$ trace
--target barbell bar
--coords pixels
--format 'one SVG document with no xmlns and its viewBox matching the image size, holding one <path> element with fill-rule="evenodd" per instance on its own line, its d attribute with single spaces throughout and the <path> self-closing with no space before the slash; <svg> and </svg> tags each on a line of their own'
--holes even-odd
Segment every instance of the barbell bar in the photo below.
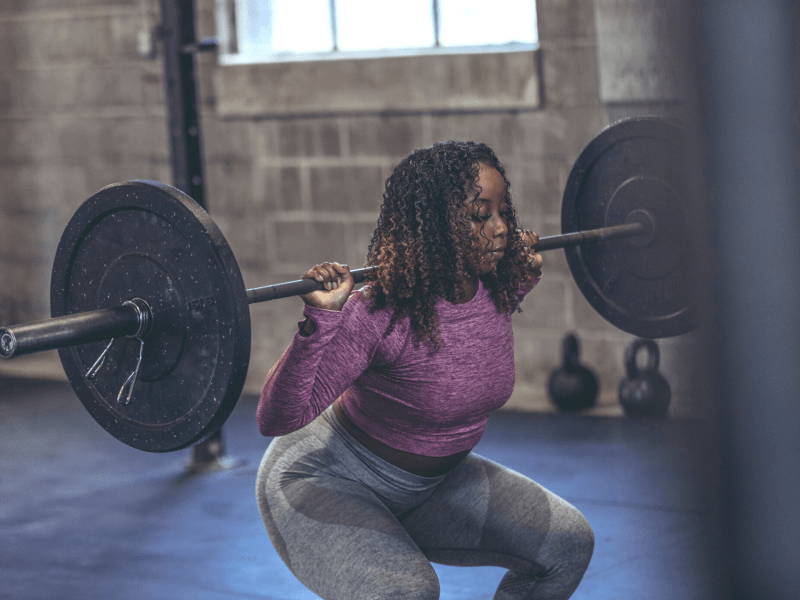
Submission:
<svg viewBox="0 0 800 600">
<path fill-rule="evenodd" d="M 174 451 L 207 439 L 226 421 L 241 394 L 249 365 L 251 329 L 248 305 L 324 289 L 320 281 L 304 279 L 246 290 L 237 262 L 224 237 L 208 214 L 184 193 L 158 182 L 132 181 L 105 187 L 79 206 L 62 235 L 53 264 L 50 289 L 51 319 L 0 329 L 0 356 L 7 358 L 57 348 L 66 376 L 84 407 L 105 430 L 131 447 L 153 452 Z M 607 127 L 583 150 L 568 178 L 562 205 L 562 234 L 539 238 L 538 251 L 563 248 L 574 280 L 589 303 L 612 324 L 639 337 L 668 337 L 688 332 L 696 326 L 691 278 L 686 277 L 688 261 L 686 223 L 691 214 L 680 174 L 684 152 L 682 129 L 673 122 L 641 117 Z M 351 270 L 355 283 L 362 283 L 370 268 Z"/>
<path fill-rule="evenodd" d="M 119 306 L 105 308 L 13 326 L 0 328 L 0 356 L 4 359 L 71 346 L 115 338 L 129 337 L 144 338 L 152 329 L 156 318 L 146 300 L 133 298 Z M 544 251 L 591 243 L 631 237 L 652 235 L 644 223 L 636 222 L 622 225 L 540 238 L 537 250 Z M 248 305 L 303 294 L 324 289 L 322 282 L 311 279 L 300 279 L 246 290 Z M 378 266 L 351 270 L 351 274 L 356 284 L 362 283 L 368 272 L 378 270 Z"/>
</svg>

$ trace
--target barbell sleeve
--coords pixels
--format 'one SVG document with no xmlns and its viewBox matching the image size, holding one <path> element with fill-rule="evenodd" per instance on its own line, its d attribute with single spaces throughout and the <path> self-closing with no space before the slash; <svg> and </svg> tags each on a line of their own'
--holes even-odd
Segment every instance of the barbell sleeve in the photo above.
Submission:
<svg viewBox="0 0 800 600">
<path fill-rule="evenodd" d="M 539 239 L 536 250 L 543 251 L 591 243 L 601 242 L 616 239 L 627 238 L 648 234 L 648 228 L 644 223 L 636 222 L 627 224 L 552 236 L 543 237 Z"/>
<path fill-rule="evenodd" d="M 119 306 L 78 313 L 0 329 L 0 356 L 7 358 L 75 345 L 133 335 L 140 329 L 138 311 L 130 303 Z"/>
<path fill-rule="evenodd" d="M 145 301 L 139 298 L 134 298 L 118 306 L 88 311 L 0 329 L 0 357 L 6 358 L 87 343 L 122 337 L 144 337 L 152 331 L 153 321 L 151 309 Z"/>
</svg>

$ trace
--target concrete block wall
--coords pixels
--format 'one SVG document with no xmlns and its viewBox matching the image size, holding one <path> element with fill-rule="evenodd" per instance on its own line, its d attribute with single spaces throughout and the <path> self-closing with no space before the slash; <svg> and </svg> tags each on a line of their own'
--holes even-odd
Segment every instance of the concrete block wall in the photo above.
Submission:
<svg viewBox="0 0 800 600">
<path fill-rule="evenodd" d="M 60 235 L 77 206 L 95 191 L 112 182 L 133 178 L 169 179 L 168 155 L 161 69 L 159 62 L 141 60 L 137 53 L 137 33 L 143 22 L 154 17 L 139 1 L 96 2 L 75 0 L 67 2 L 0 2 L 0 140 L 0 282 L 0 316 L 5 323 L 31 320 L 49 316 L 49 273 Z"/>
<path fill-rule="evenodd" d="M 272 117 L 224 118 L 217 109 L 220 91 L 213 84 L 218 61 L 208 54 L 199 58 L 208 209 L 234 250 L 248 288 L 294 279 L 318 261 L 333 260 L 361 267 L 378 215 L 384 181 L 399 160 L 413 150 L 446 139 L 473 139 L 491 144 L 506 167 L 522 224 L 546 236 L 560 232 L 560 200 L 571 166 L 584 146 L 609 122 L 609 112 L 600 99 L 594 4 L 592 0 L 537 0 L 540 47 L 541 106 L 538 110 L 376 112 Z M 20 322 L 48 316 L 49 270 L 61 230 L 79 203 L 105 184 L 135 177 L 170 182 L 162 62 L 137 55 L 137 35 L 158 23 L 156 0 L 40 2 L 0 1 L 0 38 L 9 47 L 0 62 L 0 113 L 0 134 L 4 140 L 0 162 L 0 323 Z M 545 254 L 545 277 L 515 318 L 517 387 L 508 407 L 526 410 L 553 410 L 546 395 L 547 376 L 560 360 L 560 340 L 569 330 L 578 333 L 583 359 L 600 377 L 601 395 L 596 414 L 620 414 L 615 391 L 623 374 L 622 357 L 630 336 L 608 324 L 591 309 L 574 284 L 561 250 Z M 246 391 L 258 392 L 268 370 L 290 342 L 302 313 L 302 301 L 294 298 L 252 305 L 253 343 Z M 661 342 L 662 368 L 673 387 L 673 416 L 695 416 L 700 409 L 691 368 L 692 335 Z M 197 0 L 198 37 L 214 35 L 213 0 Z M 53 364 L 55 353 L 46 353 L 19 365 Z"/>
</svg>

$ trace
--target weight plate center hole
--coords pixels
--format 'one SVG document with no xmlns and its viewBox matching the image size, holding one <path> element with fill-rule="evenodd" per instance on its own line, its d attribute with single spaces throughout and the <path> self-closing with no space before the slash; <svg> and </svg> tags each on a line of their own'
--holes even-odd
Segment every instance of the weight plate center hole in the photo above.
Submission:
<svg viewBox="0 0 800 600">
<path fill-rule="evenodd" d="M 640 247 L 644 247 L 650 245 L 657 235 L 657 224 L 656 219 L 653 213 L 645 209 L 637 209 L 629 213 L 626 219 L 626 224 L 639 223 L 645 227 L 645 232 L 640 235 L 630 237 L 629 242 L 634 245 Z"/>
</svg>

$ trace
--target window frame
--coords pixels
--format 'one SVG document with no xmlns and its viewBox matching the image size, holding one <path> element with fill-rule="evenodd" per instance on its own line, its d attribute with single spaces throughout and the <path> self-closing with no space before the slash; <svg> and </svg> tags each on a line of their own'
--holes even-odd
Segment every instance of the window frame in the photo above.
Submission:
<svg viewBox="0 0 800 600">
<path fill-rule="evenodd" d="M 289 60 L 277 62 L 232 62 L 218 60 L 212 74 L 215 112 L 222 118 L 253 118 L 260 119 L 369 114 L 404 114 L 539 110 L 543 107 L 542 96 L 543 82 L 541 52 L 538 43 L 493 46 L 422 48 L 417 52 L 366 52 L 353 56 L 328 58 Z M 217 19 L 220 56 L 228 43 Z M 235 0 L 216 0 L 218 7 Z"/>
<path fill-rule="evenodd" d="M 433 46 L 384 49 L 375 49 L 359 51 L 343 51 L 338 49 L 336 19 L 332 16 L 332 26 L 333 49 L 325 51 L 311 52 L 279 52 L 261 55 L 243 54 L 239 52 L 239 39 L 237 19 L 238 10 L 236 7 L 239 0 L 215 0 L 215 19 L 219 46 L 218 61 L 220 65 L 236 65 L 269 64 L 292 62 L 338 61 L 413 56 L 468 54 L 494 54 L 502 52 L 531 52 L 539 49 L 536 0 L 531 0 L 534 4 L 534 32 L 537 39 L 533 42 L 517 42 L 464 46 L 442 46 L 440 42 L 440 32 L 441 26 L 438 5 L 440 0 L 431 0 L 433 25 L 435 41 Z M 332 11 L 336 0 L 328 0 Z"/>
<path fill-rule="evenodd" d="M 297 116 L 391 113 L 438 113 L 536 110 L 542 108 L 541 52 L 520 52 L 409 56 L 354 60 L 271 63 L 220 66 L 214 69 L 213 78 L 216 112 L 222 118 L 278 118 Z"/>
</svg>

